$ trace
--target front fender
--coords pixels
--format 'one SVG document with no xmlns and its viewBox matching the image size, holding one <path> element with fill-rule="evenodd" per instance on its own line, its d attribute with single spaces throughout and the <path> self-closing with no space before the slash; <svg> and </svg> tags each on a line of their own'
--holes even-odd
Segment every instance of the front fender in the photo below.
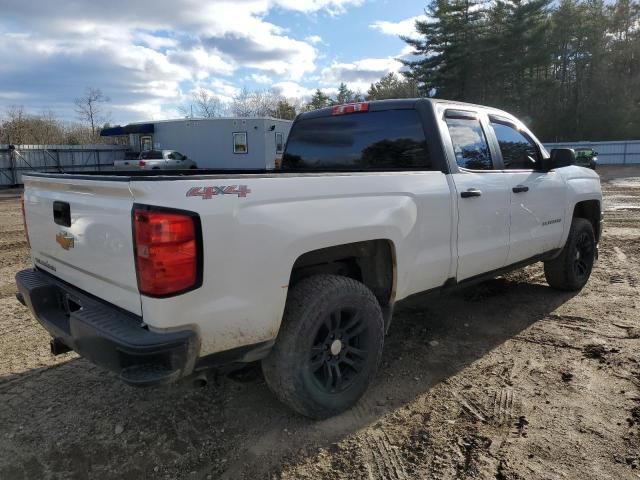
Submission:
<svg viewBox="0 0 640 480">
<path fill-rule="evenodd" d="M 561 168 L 557 170 L 564 178 L 567 190 L 567 203 L 565 209 L 565 218 L 563 234 L 562 245 L 566 243 L 571 225 L 571 221 L 576 207 L 580 202 L 598 200 L 602 212 L 602 196 L 600 178 L 595 171 L 583 167 L 573 166 Z"/>
</svg>

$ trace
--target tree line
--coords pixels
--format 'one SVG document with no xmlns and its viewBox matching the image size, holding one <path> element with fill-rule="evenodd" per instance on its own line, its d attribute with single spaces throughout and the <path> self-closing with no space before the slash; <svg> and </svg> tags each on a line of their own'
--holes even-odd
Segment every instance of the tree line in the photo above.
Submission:
<svg viewBox="0 0 640 480">
<path fill-rule="evenodd" d="M 189 101 L 177 107 L 179 114 L 185 118 L 247 117 L 269 117 L 292 120 L 300 113 L 333 105 L 378 98 L 409 97 L 419 95 L 414 81 L 405 80 L 399 75 L 389 74 L 373 85 L 366 95 L 349 89 L 345 83 L 341 83 L 335 96 L 331 96 L 318 89 L 309 99 L 285 97 L 274 89 L 256 90 L 241 89 L 229 102 L 225 102 L 208 90 L 201 88 L 193 92 Z M 91 87 L 86 89 L 82 95 L 73 101 L 77 122 L 60 120 L 50 109 L 38 114 L 29 112 L 21 105 L 7 107 L 4 113 L 0 113 L 0 144 L 37 144 L 42 145 L 67 144 L 71 145 L 109 143 L 114 142 L 112 137 L 100 137 L 100 131 L 111 126 L 109 121 L 111 116 L 107 108 L 110 99 L 98 88 Z"/>
<path fill-rule="evenodd" d="M 402 38 L 413 50 L 412 60 L 405 60 L 402 73 L 389 73 L 371 85 L 367 92 L 354 91 L 342 82 L 333 96 L 319 88 L 307 99 L 286 97 L 275 90 L 240 90 L 230 101 L 224 102 L 209 90 L 199 89 L 178 110 L 183 117 L 270 117 L 292 119 L 301 112 L 343 103 L 394 98 L 435 97 L 489 105 L 509 111 L 525 121 L 543 141 L 640 139 L 640 0 L 496 0 L 491 2 L 476 0 L 431 0 L 425 11 L 427 20 L 416 21 L 416 35 Z M 87 88 L 83 95 L 73 101 L 79 123 L 59 121 L 51 111 L 33 115 L 20 106 L 10 107 L 0 119 L 0 143 L 65 144 L 100 143 L 100 129 L 108 125 L 110 116 L 105 107 L 110 99 L 97 88 Z"/>
<path fill-rule="evenodd" d="M 98 88 L 87 88 L 83 95 L 74 99 L 74 109 L 79 122 L 61 121 L 52 110 L 46 110 L 39 114 L 28 112 L 22 105 L 15 105 L 7 108 L 4 115 L 0 114 L 0 144 L 9 144 L 20 145 L 24 144 L 37 145 L 72 145 L 106 143 L 100 136 L 100 129 L 107 126 L 110 115 L 104 105 L 111 100 Z"/>
<path fill-rule="evenodd" d="M 504 109 L 524 119 L 544 141 L 640 139 L 640 2 L 636 0 L 616 0 L 606 3 L 601 0 L 498 0 L 488 3 L 471 0 L 432 0 L 426 8 L 427 20 L 415 22 L 418 36 L 404 39 L 413 49 L 418 60 L 405 61 L 407 78 L 417 83 L 420 95 L 485 104 Z"/>
</svg>

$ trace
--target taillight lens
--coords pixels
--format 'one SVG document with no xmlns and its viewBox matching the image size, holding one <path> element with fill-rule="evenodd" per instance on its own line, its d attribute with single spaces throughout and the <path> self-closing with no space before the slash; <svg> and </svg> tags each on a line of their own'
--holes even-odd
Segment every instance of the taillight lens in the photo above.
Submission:
<svg viewBox="0 0 640 480">
<path fill-rule="evenodd" d="M 139 166 L 142 167 L 143 167 L 147 164 L 146 163 L 144 160 L 140 160 L 139 162 Z"/>
<path fill-rule="evenodd" d="M 339 105 L 332 107 L 332 115 L 341 115 L 353 113 L 363 113 L 369 111 L 369 102 L 361 102 L 359 103 L 353 103 L 349 104 Z"/>
<path fill-rule="evenodd" d="M 133 213 L 134 217 L 135 254 L 139 289 L 141 294 L 152 296 L 166 296 L 178 294 L 197 287 L 201 282 L 200 235 L 200 223 L 197 215 L 170 211 L 135 208 Z"/>
<path fill-rule="evenodd" d="M 27 225 L 26 218 L 25 210 L 24 197 L 24 192 L 21 196 L 21 206 L 23 222 L 23 225 L 26 238 L 27 246 L 30 247 L 30 242 Z"/>
</svg>

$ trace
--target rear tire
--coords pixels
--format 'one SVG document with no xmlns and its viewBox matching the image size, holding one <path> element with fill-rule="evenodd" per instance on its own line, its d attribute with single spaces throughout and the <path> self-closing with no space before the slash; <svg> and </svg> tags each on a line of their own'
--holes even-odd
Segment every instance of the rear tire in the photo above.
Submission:
<svg viewBox="0 0 640 480">
<path fill-rule="evenodd" d="M 379 303 L 371 291 L 362 283 L 347 277 L 322 274 L 303 279 L 291 289 L 288 297 L 282 324 L 274 347 L 268 357 L 263 360 L 262 367 L 267 383 L 279 400 L 302 415 L 316 419 L 326 418 L 344 411 L 356 403 L 365 391 L 376 372 L 382 355 L 384 336 L 384 322 Z"/>
<path fill-rule="evenodd" d="M 596 247 L 595 236 L 592 224 L 584 218 L 574 218 L 571 227 L 567 241 L 559 256 L 554 259 L 544 263 L 545 276 L 549 285 L 554 288 L 567 291 L 577 291 L 582 289 L 589 279 L 595 259 Z"/>
</svg>

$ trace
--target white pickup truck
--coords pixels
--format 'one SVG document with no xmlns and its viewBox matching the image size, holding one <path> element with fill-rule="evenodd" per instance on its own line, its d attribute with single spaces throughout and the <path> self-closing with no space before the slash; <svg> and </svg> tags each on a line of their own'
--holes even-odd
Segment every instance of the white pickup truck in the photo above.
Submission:
<svg viewBox="0 0 640 480">
<path fill-rule="evenodd" d="M 17 273 L 18 298 L 51 334 L 54 355 L 71 349 L 118 374 L 126 383 L 138 385 L 158 384 L 197 374 L 212 366 L 261 360 L 267 383 L 283 402 L 308 417 L 323 418 L 350 408 L 365 391 L 378 366 L 395 303 L 419 292 L 446 290 L 543 260 L 548 284 L 558 289 L 579 290 L 586 284 L 595 260 L 601 229 L 601 188 L 596 172 L 576 165 L 573 150 L 547 151 L 520 120 L 493 108 L 439 100 L 416 99 L 350 104 L 300 114 L 292 127 L 280 171 L 179 171 L 25 175 L 24 210 L 26 228 L 32 251 L 33 268 Z"/>
</svg>

